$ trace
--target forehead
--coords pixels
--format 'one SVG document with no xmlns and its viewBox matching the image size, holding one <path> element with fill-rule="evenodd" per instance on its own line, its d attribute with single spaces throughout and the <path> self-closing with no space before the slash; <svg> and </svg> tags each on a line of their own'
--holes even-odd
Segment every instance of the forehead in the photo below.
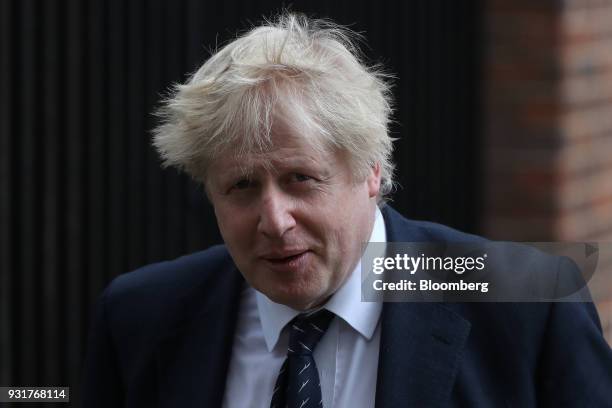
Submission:
<svg viewBox="0 0 612 408">
<path fill-rule="evenodd" d="M 285 138 L 273 143 L 263 151 L 242 152 L 238 149 L 231 150 L 227 151 L 220 155 L 212 163 L 212 169 L 218 170 L 214 173 L 223 172 L 231 172 L 250 173 L 261 170 L 276 171 L 286 168 L 309 167 L 316 167 L 333 166 L 338 159 L 334 153 L 326 149 L 311 145 L 303 140 L 289 138 Z"/>
<path fill-rule="evenodd" d="M 273 169 L 293 165 L 302 165 L 319 166 L 325 164 L 334 164 L 339 158 L 335 151 L 325 139 L 319 135 L 309 133 L 307 129 L 297 129 L 283 121 L 279 121 L 272 127 L 269 138 L 264 139 L 263 143 L 255 143 L 251 141 L 229 147 L 216 156 L 212 161 L 212 168 L 229 170 L 231 168 L 240 168 L 242 172 L 251 171 L 261 168 Z"/>
</svg>

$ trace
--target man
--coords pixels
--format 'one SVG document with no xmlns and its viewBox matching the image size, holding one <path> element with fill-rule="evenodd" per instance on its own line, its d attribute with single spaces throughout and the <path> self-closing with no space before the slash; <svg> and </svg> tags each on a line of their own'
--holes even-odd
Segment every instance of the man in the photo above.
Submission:
<svg viewBox="0 0 612 408">
<path fill-rule="evenodd" d="M 536 406 L 603 406 L 612 404 L 612 360 L 592 304 L 469 304 L 360 302 L 360 259 L 365 241 L 478 242 L 482 239 L 438 225 L 407 220 L 383 203 L 393 186 L 392 142 L 387 128 L 391 111 L 389 89 L 382 73 L 363 64 L 351 42 L 352 33 L 333 24 L 287 15 L 244 34 L 214 54 L 184 85 L 180 85 L 163 110 L 164 121 L 155 134 L 155 144 L 167 164 L 180 167 L 202 183 L 213 206 L 225 245 L 174 260 L 149 266 L 117 278 L 105 291 L 98 305 L 91 334 L 84 381 L 84 407 L 259 407 Z"/>
</svg>

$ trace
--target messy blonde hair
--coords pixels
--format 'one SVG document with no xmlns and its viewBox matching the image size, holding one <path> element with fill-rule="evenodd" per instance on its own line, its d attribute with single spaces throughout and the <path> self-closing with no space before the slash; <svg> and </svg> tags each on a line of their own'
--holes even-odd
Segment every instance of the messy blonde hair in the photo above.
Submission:
<svg viewBox="0 0 612 408">
<path fill-rule="evenodd" d="M 355 177 L 364 179 L 373 165 L 380 164 L 382 180 L 379 200 L 389 194 L 393 187 L 392 139 L 388 129 L 392 110 L 389 77 L 376 66 L 367 66 L 355 44 L 358 34 L 325 20 L 312 20 L 304 16 L 287 13 L 252 29 L 217 51 L 183 84 L 177 84 L 159 111 L 163 123 L 154 130 L 154 143 L 166 166 L 176 166 L 200 181 L 205 182 L 209 164 L 221 153 L 229 151 L 242 155 L 265 151 L 272 146 L 271 131 L 274 120 L 281 116 L 302 135 L 314 135 L 306 143 L 319 150 L 334 148 L 346 153 Z"/>
</svg>

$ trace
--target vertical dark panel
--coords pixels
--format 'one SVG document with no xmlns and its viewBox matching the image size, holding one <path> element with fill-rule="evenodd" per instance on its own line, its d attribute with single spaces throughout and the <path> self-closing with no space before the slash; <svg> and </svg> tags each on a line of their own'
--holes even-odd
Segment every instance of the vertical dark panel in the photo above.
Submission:
<svg viewBox="0 0 612 408">
<path fill-rule="evenodd" d="M 393 40 L 384 42 L 397 44 L 387 50 L 378 37 L 367 35 L 373 50 L 388 52 L 390 64 L 384 64 L 400 76 L 396 79 L 397 115 L 393 130 L 400 139 L 396 144 L 395 158 L 398 166 L 398 179 L 402 187 L 394 196 L 393 204 L 410 217 L 430 219 L 475 232 L 477 213 L 473 209 L 478 187 L 474 175 L 477 171 L 478 153 L 476 142 L 478 134 L 476 110 L 478 90 L 477 68 L 479 57 L 477 44 L 479 40 L 478 34 L 480 2 L 450 2 L 434 0 L 428 1 L 402 2 L 395 16 L 390 16 L 390 10 L 385 10 L 383 14 L 391 18 L 381 29 L 392 27 L 396 35 L 388 34 Z"/>
<path fill-rule="evenodd" d="M 445 41 L 440 31 L 440 18 L 431 18 L 431 16 L 440 16 L 441 7 L 440 0 L 430 0 L 426 5 L 427 26 L 425 26 L 426 36 L 431 41 L 426 48 L 429 55 L 427 59 L 427 70 L 430 80 L 426 82 L 425 94 L 430 96 L 430 102 L 427 107 L 427 123 L 429 127 L 429 135 L 441 135 L 444 130 L 444 123 L 437 119 L 443 113 L 444 101 L 440 98 L 442 83 L 444 79 L 441 73 L 444 68 L 440 66 L 441 60 L 441 55 L 444 51 Z M 441 172 L 443 168 L 443 155 L 446 150 L 442 144 L 443 137 L 428 137 L 429 144 L 428 149 L 428 160 L 424 176 L 429 180 L 428 187 L 428 193 L 426 197 L 431 213 L 438 215 L 443 204 L 443 194 L 444 188 L 441 177 Z"/>
<path fill-rule="evenodd" d="M 109 268 L 109 259 L 108 214 L 106 201 L 109 196 L 109 187 L 108 176 L 109 168 L 107 159 L 108 155 L 108 96 L 106 92 L 108 67 L 108 47 L 106 38 L 107 18 L 105 3 L 100 1 L 90 1 L 86 18 L 88 30 L 87 67 L 87 83 L 85 87 L 87 95 L 88 118 L 86 132 L 88 136 L 87 150 L 87 168 L 88 180 L 87 184 L 88 212 L 87 221 L 84 226 L 88 239 L 87 276 L 89 280 L 88 300 L 94 299 L 108 280 Z"/>
<path fill-rule="evenodd" d="M 64 284 L 66 292 L 66 314 L 70 336 L 66 337 L 67 357 L 67 368 L 66 377 L 70 385 L 76 385 L 78 380 L 82 352 L 84 327 L 83 322 L 84 314 L 83 301 L 84 251 L 86 244 L 82 226 L 85 220 L 83 216 L 84 212 L 85 163 L 83 159 L 86 141 L 84 122 L 83 83 L 84 60 L 83 55 L 84 48 L 83 37 L 84 33 L 83 4 L 82 0 L 68 0 L 67 4 L 66 41 L 66 108 L 63 113 L 66 122 L 65 139 L 65 150 L 66 154 L 64 179 L 66 184 L 66 240 L 65 255 L 67 260 Z M 74 397 L 79 397 L 77 392 Z"/>
<path fill-rule="evenodd" d="M 432 201 L 437 199 L 431 195 L 432 181 L 428 176 L 428 169 L 431 158 L 431 146 L 432 142 L 431 131 L 432 124 L 429 119 L 429 112 L 432 96 L 428 91 L 431 83 L 430 66 L 431 53 L 430 44 L 432 39 L 428 34 L 428 27 L 429 21 L 428 14 L 429 2 L 420 1 L 416 6 L 417 12 L 415 16 L 418 20 L 411 20 L 418 25 L 417 40 L 413 45 L 416 53 L 412 55 L 417 66 L 415 77 L 417 83 L 415 99 L 416 109 L 416 121 L 415 132 L 410 135 L 415 141 L 416 162 L 403 164 L 401 150 L 395 155 L 400 164 L 406 166 L 400 171 L 400 175 L 414 174 L 412 182 L 414 183 L 417 194 L 417 207 L 418 212 L 410 214 L 410 217 L 430 219 Z M 428 180 L 424 185 L 420 180 Z"/>
<path fill-rule="evenodd" d="M 463 181 L 463 186 L 458 182 L 453 184 L 452 194 L 466 197 L 458 207 L 460 212 L 456 214 L 455 225 L 477 232 L 481 230 L 480 219 L 482 200 L 478 199 L 481 189 L 480 179 L 483 169 L 479 166 L 482 161 L 482 134 L 480 130 L 481 116 L 481 102 L 480 95 L 483 82 L 481 62 L 482 50 L 484 43 L 481 20 L 485 2 L 480 0 L 472 2 L 461 10 L 466 19 L 474 23 L 465 25 L 465 29 L 450 34 L 456 41 L 455 46 L 447 57 L 453 61 L 462 60 L 457 70 L 451 71 L 453 83 L 458 87 L 457 91 L 461 98 L 451 98 L 451 107 L 457 119 L 457 128 L 462 129 L 464 133 L 463 137 L 454 139 L 458 150 L 469 152 L 469 159 L 462 162 L 457 173 L 457 179 Z M 461 99 L 470 103 L 461 103 Z M 448 18 L 453 19 L 453 15 Z"/>
<path fill-rule="evenodd" d="M 109 171 L 107 204 L 109 212 L 109 230 L 107 235 L 109 250 L 109 271 L 113 276 L 125 270 L 126 264 L 126 235 L 126 171 L 127 167 L 126 144 L 126 123 L 127 117 L 126 102 L 125 58 L 127 54 L 125 32 L 126 3 L 120 0 L 109 0 L 107 4 L 108 10 L 107 42 L 109 50 L 108 60 L 109 74 L 107 79 L 108 127 L 109 150 L 106 159 Z"/>
<path fill-rule="evenodd" d="M 13 222 L 12 218 L 13 176 L 12 170 L 13 160 L 13 140 L 11 136 L 13 132 L 13 103 L 8 103 L 13 100 L 13 82 L 10 77 L 14 63 L 12 56 L 14 37 L 12 20 L 13 10 L 11 1 L 1 1 L 0 6 L 0 362 L 0 384 L 10 384 L 13 377 L 13 358 L 14 352 L 12 339 L 14 314 L 13 301 L 13 281 L 14 271 L 12 261 L 13 242 L 12 229 Z"/>
<path fill-rule="evenodd" d="M 42 372 L 43 384 L 53 384 L 59 376 L 61 367 L 60 358 L 60 332 L 55 328 L 60 327 L 59 318 L 61 314 L 59 308 L 60 290 L 61 284 L 59 267 L 61 254 L 58 244 L 62 240 L 59 231 L 61 221 L 58 196 L 62 193 L 59 179 L 63 146 L 60 111 L 63 104 L 57 102 L 62 100 L 63 89 L 61 60 L 63 56 L 59 48 L 62 23 L 58 17 L 63 10 L 58 10 L 58 5 L 50 2 L 44 2 L 43 15 L 45 16 L 41 24 L 43 28 L 42 47 L 43 82 L 45 91 L 42 96 L 43 102 L 43 114 L 41 118 L 44 125 L 44 137 L 38 135 L 37 140 L 44 144 L 43 157 L 43 219 L 42 228 L 44 273 L 37 273 L 42 282 L 42 297 L 41 324 L 45 339 L 42 345 Z"/>
<path fill-rule="evenodd" d="M 184 177 L 180 176 L 174 171 L 169 171 L 166 186 L 165 196 L 167 211 L 164 215 L 166 223 L 166 232 L 169 238 L 166 250 L 166 257 L 178 253 L 185 245 L 185 237 L 184 232 L 187 221 L 185 217 L 185 196 L 186 192 L 185 185 L 186 181 Z M 165 15 L 163 29 L 164 36 L 162 45 L 165 51 L 165 58 L 164 65 L 166 77 L 184 81 L 185 67 L 182 62 L 184 53 L 183 47 L 184 25 L 181 19 L 184 1 L 179 1 L 172 4 L 164 2 Z"/>
<path fill-rule="evenodd" d="M 128 52 L 126 62 L 126 108 L 130 115 L 127 125 L 125 136 L 127 143 L 127 161 L 126 176 L 128 185 L 127 190 L 127 228 L 128 264 L 130 268 L 135 268 L 144 263 L 144 230 L 145 226 L 144 211 L 143 188 L 146 184 L 146 176 L 144 172 L 144 157 L 147 149 L 148 139 L 144 130 L 144 119 L 146 114 L 143 103 L 143 72 L 145 71 L 143 49 L 144 44 L 142 2 L 136 0 L 128 2 L 127 19 L 126 44 Z"/>
<path fill-rule="evenodd" d="M 476 114 L 476 103 L 475 98 L 470 98 L 470 93 L 475 91 L 476 84 L 474 79 L 478 76 L 471 58 L 464 64 L 459 65 L 453 70 L 446 72 L 449 87 L 454 85 L 457 98 L 445 98 L 448 109 L 447 114 L 452 116 L 455 129 L 449 129 L 451 134 L 463 132 L 471 134 L 472 138 L 460 137 L 454 137 L 449 140 L 451 146 L 445 159 L 449 162 L 453 162 L 453 152 L 464 151 L 472 152 L 462 160 L 455 160 L 455 175 L 460 180 L 464 180 L 463 184 L 450 182 L 445 189 L 452 197 L 464 197 L 468 195 L 476 196 L 475 180 L 476 166 L 479 161 L 476 157 L 477 150 L 475 141 L 477 136 L 476 128 L 474 124 L 477 119 Z M 466 47 L 471 41 L 470 35 L 476 26 L 475 24 L 465 29 L 457 32 L 445 32 L 446 37 L 449 38 L 450 44 L 445 56 L 450 63 L 461 58 L 461 49 L 465 53 Z M 453 225 L 460 225 L 464 228 L 468 227 L 473 229 L 477 225 L 469 211 L 477 203 L 464 199 L 455 201 L 455 206 L 446 207 L 450 214 Z M 452 22 L 458 13 L 464 18 L 469 18 L 471 10 L 454 5 L 445 10 L 444 16 L 445 26 L 452 26 Z M 471 111 L 467 111 L 463 108 L 465 114 L 460 114 L 462 107 L 459 103 L 460 98 L 475 100 Z"/>
<path fill-rule="evenodd" d="M 40 299 L 38 291 L 37 273 L 40 269 L 40 236 L 38 231 L 40 210 L 39 205 L 40 175 L 37 171 L 37 164 L 40 158 L 36 137 L 38 130 L 39 105 L 38 96 L 40 73 L 37 68 L 40 64 L 37 44 L 40 39 L 38 32 L 40 12 L 38 2 L 34 0 L 25 0 L 19 3 L 20 9 L 20 54 L 17 78 L 22 79 L 15 82 L 19 84 L 18 107 L 20 111 L 18 132 L 20 145 L 18 154 L 19 166 L 14 194 L 17 194 L 19 209 L 19 226 L 21 233 L 19 237 L 19 255 L 15 268 L 18 272 L 15 276 L 19 283 L 17 287 L 19 311 L 17 318 L 17 330 L 19 341 L 17 345 L 17 376 L 24 381 L 38 383 L 38 362 L 40 358 L 39 337 L 40 318 L 37 305 Z"/>
<path fill-rule="evenodd" d="M 164 179 L 158 172 L 160 163 L 155 152 L 149 147 L 146 151 L 147 163 L 146 170 L 148 174 L 145 196 L 148 204 L 144 210 L 148 223 L 146 242 L 147 261 L 152 262 L 163 258 L 167 235 L 164 231 L 164 222 L 163 218 L 165 214 Z M 157 0 L 147 1 L 143 13 L 146 17 L 144 30 L 146 39 L 145 45 L 147 69 L 143 73 L 147 90 L 146 98 L 147 106 L 152 107 L 157 105 L 160 95 L 169 84 L 164 83 L 163 70 L 165 55 L 161 46 L 163 42 L 163 34 L 160 28 L 163 24 L 163 11 L 161 2 Z M 150 120 L 146 129 L 153 129 L 154 120 Z"/>
<path fill-rule="evenodd" d="M 204 18 L 206 10 L 209 6 L 206 2 L 202 2 L 197 0 L 185 0 L 184 13 L 182 17 L 184 24 L 184 36 L 182 40 L 184 44 L 184 54 L 185 58 L 184 63 L 188 73 L 192 73 L 201 65 L 207 56 L 207 52 L 205 51 L 210 44 L 204 44 L 203 29 L 201 25 L 202 19 Z"/>
</svg>

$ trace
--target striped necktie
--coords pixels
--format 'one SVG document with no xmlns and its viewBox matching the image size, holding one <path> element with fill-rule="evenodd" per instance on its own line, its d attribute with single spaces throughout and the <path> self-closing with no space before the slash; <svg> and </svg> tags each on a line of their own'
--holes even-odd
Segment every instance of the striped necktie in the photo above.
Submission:
<svg viewBox="0 0 612 408">
<path fill-rule="evenodd" d="M 313 312 L 299 315 L 289 323 L 290 338 L 287 356 L 280 370 L 271 401 L 270 408 L 318 408 L 323 406 L 319 376 L 313 354 L 316 346 L 324 334 L 334 316 L 332 312 L 323 309 Z"/>
</svg>

